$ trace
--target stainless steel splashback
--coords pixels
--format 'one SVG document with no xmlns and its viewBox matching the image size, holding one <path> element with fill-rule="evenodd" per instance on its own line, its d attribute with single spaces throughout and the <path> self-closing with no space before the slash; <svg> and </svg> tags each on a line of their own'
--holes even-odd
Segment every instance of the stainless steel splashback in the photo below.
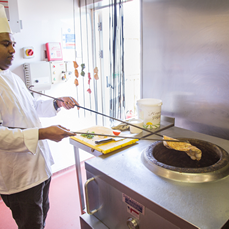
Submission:
<svg viewBox="0 0 229 229">
<path fill-rule="evenodd" d="M 163 103 L 162 108 L 162 114 L 168 116 L 175 117 L 176 122 L 176 126 L 204 133 L 222 138 L 229 139 L 229 0 L 157 0 L 142 0 L 142 7 L 142 98 L 155 98 L 162 99 Z"/>
</svg>

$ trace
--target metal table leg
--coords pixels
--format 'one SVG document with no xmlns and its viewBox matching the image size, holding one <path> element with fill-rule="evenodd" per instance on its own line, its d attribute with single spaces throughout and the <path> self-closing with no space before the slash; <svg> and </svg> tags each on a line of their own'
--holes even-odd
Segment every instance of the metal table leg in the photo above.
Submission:
<svg viewBox="0 0 229 229">
<path fill-rule="evenodd" d="M 76 171 L 76 175 L 77 181 L 79 192 L 79 197 L 81 213 L 82 214 L 86 213 L 84 211 L 85 208 L 84 195 L 83 191 L 82 176 L 80 162 L 79 148 L 74 146 L 75 163 Z"/>
<path fill-rule="evenodd" d="M 74 148 L 75 165 L 76 169 L 76 176 L 78 187 L 79 194 L 79 198 L 80 204 L 81 214 L 84 214 L 85 212 L 85 208 L 84 189 L 82 181 L 81 165 L 80 160 L 79 149 L 85 150 L 84 151 L 89 153 L 94 156 L 98 156 L 102 155 L 102 153 L 90 148 L 90 147 L 87 146 L 74 140 L 70 138 L 70 144 L 72 144 Z"/>
</svg>

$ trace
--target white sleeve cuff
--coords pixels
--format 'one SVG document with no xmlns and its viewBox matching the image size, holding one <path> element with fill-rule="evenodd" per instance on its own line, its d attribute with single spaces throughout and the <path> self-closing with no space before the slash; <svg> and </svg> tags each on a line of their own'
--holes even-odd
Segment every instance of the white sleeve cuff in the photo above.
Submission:
<svg viewBox="0 0 229 229">
<path fill-rule="evenodd" d="M 35 155 L 36 153 L 36 151 L 38 143 L 39 133 L 39 129 L 37 128 L 31 128 L 23 130 L 24 137 L 24 141 L 26 146 L 31 153 Z"/>
</svg>

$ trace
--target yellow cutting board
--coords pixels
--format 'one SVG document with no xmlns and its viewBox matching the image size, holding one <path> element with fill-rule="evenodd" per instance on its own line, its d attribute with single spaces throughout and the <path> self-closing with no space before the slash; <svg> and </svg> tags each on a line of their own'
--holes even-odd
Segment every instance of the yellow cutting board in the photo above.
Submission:
<svg viewBox="0 0 229 229">
<path fill-rule="evenodd" d="M 83 137 L 79 134 L 78 134 L 75 136 L 70 137 L 74 140 L 75 140 L 96 150 L 104 154 L 106 154 L 123 147 L 129 145 L 133 144 L 139 140 L 137 139 L 125 139 L 117 141 L 114 140 L 106 143 L 99 144 L 95 144 L 96 139 L 97 140 L 105 139 L 108 137 L 100 136 L 95 136 L 91 139 L 89 139 L 85 137 Z M 90 127 L 85 129 L 76 131 L 77 132 L 82 132 L 89 133 L 93 132 L 99 134 L 103 134 L 112 135 L 115 137 L 116 137 L 113 133 L 112 129 L 106 127 L 100 126 L 93 126 L 95 127 Z M 119 135 L 122 136 L 122 133 Z"/>
</svg>

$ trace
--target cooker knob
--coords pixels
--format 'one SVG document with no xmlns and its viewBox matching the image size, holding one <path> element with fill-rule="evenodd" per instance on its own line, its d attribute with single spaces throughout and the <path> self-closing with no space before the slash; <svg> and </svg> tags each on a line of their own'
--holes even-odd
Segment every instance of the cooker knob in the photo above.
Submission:
<svg viewBox="0 0 229 229">
<path fill-rule="evenodd" d="M 139 226 L 137 220 L 133 218 L 128 218 L 127 223 L 127 227 L 128 225 L 129 229 L 139 229 Z"/>
</svg>

